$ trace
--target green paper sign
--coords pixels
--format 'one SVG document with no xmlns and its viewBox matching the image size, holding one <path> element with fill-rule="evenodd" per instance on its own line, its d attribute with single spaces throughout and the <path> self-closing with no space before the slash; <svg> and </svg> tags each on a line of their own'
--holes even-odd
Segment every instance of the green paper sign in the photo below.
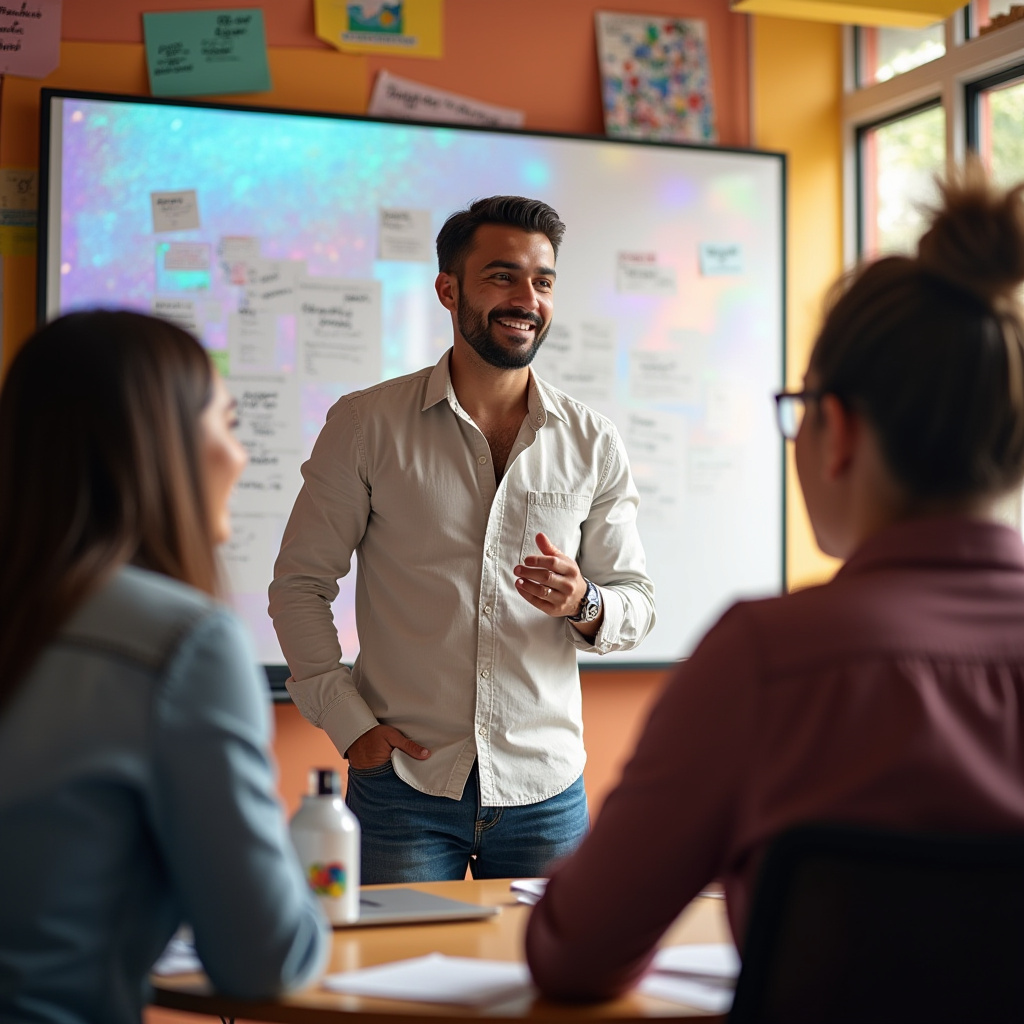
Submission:
<svg viewBox="0 0 1024 1024">
<path fill-rule="evenodd" d="M 151 93 L 155 96 L 206 95 L 268 91 L 271 87 L 262 10 L 257 8 L 143 14 L 146 53 Z"/>
</svg>

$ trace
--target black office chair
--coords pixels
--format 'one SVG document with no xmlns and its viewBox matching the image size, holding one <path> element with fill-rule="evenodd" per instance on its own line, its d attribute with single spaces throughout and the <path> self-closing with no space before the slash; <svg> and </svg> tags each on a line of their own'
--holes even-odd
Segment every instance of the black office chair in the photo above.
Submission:
<svg viewBox="0 0 1024 1024">
<path fill-rule="evenodd" d="M 753 903 L 730 1024 L 835 1024 L 877 1022 L 944 1024 L 992 1024 L 1024 1021 L 1024 835 L 935 835 L 883 832 L 844 825 L 805 825 L 783 834 L 766 853 Z"/>
</svg>

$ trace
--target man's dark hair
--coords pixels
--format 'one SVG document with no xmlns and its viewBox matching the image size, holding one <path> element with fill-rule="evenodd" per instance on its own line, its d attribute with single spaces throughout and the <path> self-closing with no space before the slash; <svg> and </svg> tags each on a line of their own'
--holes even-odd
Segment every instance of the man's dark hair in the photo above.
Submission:
<svg viewBox="0 0 1024 1024">
<path fill-rule="evenodd" d="M 461 276 L 465 259 L 472 247 L 476 229 L 485 224 L 507 225 L 531 233 L 542 233 L 548 238 L 556 258 L 566 227 L 553 209 L 542 201 L 518 196 L 496 196 L 474 201 L 468 208 L 450 215 L 439 232 L 436 242 L 439 270 Z"/>
</svg>

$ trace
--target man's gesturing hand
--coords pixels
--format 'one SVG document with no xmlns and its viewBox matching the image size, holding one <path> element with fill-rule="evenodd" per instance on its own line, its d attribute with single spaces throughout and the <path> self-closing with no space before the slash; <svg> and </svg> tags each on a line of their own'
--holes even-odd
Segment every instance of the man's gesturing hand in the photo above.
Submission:
<svg viewBox="0 0 1024 1024">
<path fill-rule="evenodd" d="M 378 725 L 363 734 L 352 743 L 345 755 L 351 767 L 362 770 L 378 767 L 390 760 L 392 749 L 399 749 L 417 759 L 423 760 L 430 756 L 430 751 L 411 740 L 397 729 L 386 725 Z"/>
<path fill-rule="evenodd" d="M 588 587 L 579 568 L 573 559 L 556 548 L 543 533 L 538 533 L 535 538 L 541 554 L 526 557 L 523 564 L 515 565 L 516 589 L 531 604 L 551 617 L 562 617 L 576 614 Z"/>
</svg>

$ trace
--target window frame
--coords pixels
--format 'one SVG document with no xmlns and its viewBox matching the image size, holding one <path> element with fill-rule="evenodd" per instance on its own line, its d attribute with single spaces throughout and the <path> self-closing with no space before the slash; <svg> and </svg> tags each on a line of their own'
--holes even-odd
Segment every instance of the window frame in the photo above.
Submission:
<svg viewBox="0 0 1024 1024">
<path fill-rule="evenodd" d="M 979 137 L 976 99 L 983 91 L 1024 74 L 1024 18 L 987 34 L 970 38 L 971 25 L 977 23 L 971 3 L 944 21 L 945 55 L 883 82 L 857 85 L 856 28 L 846 25 L 843 30 L 842 173 L 843 219 L 843 256 L 846 267 L 853 267 L 861 256 L 862 206 L 860 140 L 864 131 L 938 103 L 945 112 L 946 170 L 962 163 L 969 149 L 976 150 Z M 1017 488 L 999 506 L 999 516 L 1020 531 L 1024 517 L 1024 494 Z"/>
<path fill-rule="evenodd" d="M 946 169 L 962 162 L 968 150 L 967 123 L 968 90 L 980 83 L 998 84 L 997 77 L 1024 66 L 1024 19 L 977 38 L 966 38 L 969 15 L 960 10 L 944 22 L 946 54 L 936 59 L 883 82 L 857 87 L 856 32 L 852 25 L 843 28 L 844 84 L 842 107 L 843 158 L 843 256 L 846 266 L 854 266 L 861 255 L 862 231 L 862 208 L 860 140 L 863 132 L 932 105 L 941 104 L 946 120 Z"/>
<path fill-rule="evenodd" d="M 936 100 L 930 100 L 874 122 L 858 125 L 856 129 L 854 142 L 855 148 L 855 197 L 856 203 L 855 212 L 855 240 L 857 259 L 865 252 L 865 212 L 867 189 L 867 176 L 865 172 L 865 151 L 864 138 L 870 132 L 922 112 L 939 108 L 941 104 Z"/>
</svg>

